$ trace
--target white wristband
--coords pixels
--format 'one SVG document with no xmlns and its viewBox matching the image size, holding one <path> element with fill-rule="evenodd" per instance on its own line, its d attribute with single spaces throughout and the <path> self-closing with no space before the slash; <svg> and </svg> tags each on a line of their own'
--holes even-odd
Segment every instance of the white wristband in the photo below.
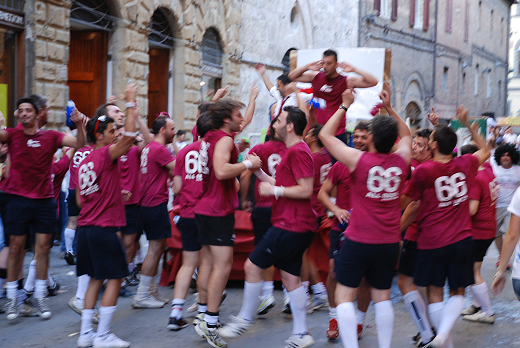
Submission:
<svg viewBox="0 0 520 348">
<path fill-rule="evenodd" d="M 275 199 L 277 199 L 284 196 L 284 187 L 282 186 L 276 186 L 275 185 L 273 194 L 274 192 Z"/>
<path fill-rule="evenodd" d="M 246 167 L 246 169 L 250 170 L 253 166 L 252 162 L 250 160 L 246 159 L 247 160 L 243 160 L 242 162 Z"/>
<path fill-rule="evenodd" d="M 122 135 L 130 137 L 135 137 L 137 136 L 137 132 L 128 132 L 126 131 L 122 133 L 124 134 Z"/>
<path fill-rule="evenodd" d="M 136 103 L 134 102 L 129 102 L 125 104 L 126 109 L 130 108 L 134 108 L 136 107 Z"/>
</svg>

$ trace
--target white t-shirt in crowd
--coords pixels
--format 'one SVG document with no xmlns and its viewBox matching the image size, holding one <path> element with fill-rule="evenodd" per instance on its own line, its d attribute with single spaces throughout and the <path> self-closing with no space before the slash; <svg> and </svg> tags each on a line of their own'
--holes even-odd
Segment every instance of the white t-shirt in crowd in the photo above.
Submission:
<svg viewBox="0 0 520 348">
<path fill-rule="evenodd" d="M 517 243 L 513 256 L 513 266 L 511 278 L 520 279 L 520 239 Z M 508 208 L 509 212 L 519 217 L 520 217 L 520 190 L 516 190 L 514 195 Z"/>
<path fill-rule="evenodd" d="M 496 177 L 499 188 L 499 193 L 497 201 L 497 208 L 504 207 L 508 206 L 516 190 L 520 185 L 520 166 L 514 164 L 510 169 L 506 169 L 501 166 L 496 165 L 492 165 L 493 171 Z M 493 164 L 493 160 L 491 163 Z"/>
<path fill-rule="evenodd" d="M 517 135 L 512 133 L 513 134 L 505 134 L 503 137 L 503 142 L 506 143 L 511 143 L 515 144 L 516 143 Z"/>
</svg>

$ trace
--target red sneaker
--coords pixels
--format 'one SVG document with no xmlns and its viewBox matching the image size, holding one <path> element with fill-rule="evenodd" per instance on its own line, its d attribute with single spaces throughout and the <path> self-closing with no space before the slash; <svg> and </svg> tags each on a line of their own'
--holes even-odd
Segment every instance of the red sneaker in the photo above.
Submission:
<svg viewBox="0 0 520 348">
<path fill-rule="evenodd" d="M 339 337 L 339 333 L 338 324 L 336 319 L 332 318 L 333 319 L 330 319 L 328 327 L 326 334 L 329 341 L 334 341 L 338 339 Z"/>
<path fill-rule="evenodd" d="M 358 339 L 362 338 L 361 337 L 361 334 L 363 330 L 363 325 L 359 324 L 358 323 L 357 329 L 358 335 Z"/>
</svg>

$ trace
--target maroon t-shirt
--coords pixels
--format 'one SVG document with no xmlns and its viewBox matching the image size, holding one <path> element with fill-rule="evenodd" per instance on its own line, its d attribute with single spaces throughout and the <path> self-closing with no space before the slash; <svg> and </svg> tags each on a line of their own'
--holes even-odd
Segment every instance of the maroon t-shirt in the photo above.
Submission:
<svg viewBox="0 0 520 348">
<path fill-rule="evenodd" d="M 399 229 L 401 213 L 399 206 L 400 200 L 400 194 L 403 190 L 405 181 L 409 173 L 409 166 L 399 154 L 362 153 L 355 170 L 351 174 L 351 201 L 352 213 L 348 227 L 344 233 L 347 238 L 356 242 L 370 244 L 386 244 L 399 242 L 401 238 Z"/>
<path fill-rule="evenodd" d="M 67 172 L 68 171 L 70 162 L 68 156 L 64 155 L 59 161 L 53 163 L 52 168 L 52 172 L 53 192 L 54 198 L 57 204 L 57 216 L 59 216 L 60 203 L 60 198 L 59 198 L 61 190 L 62 183 Z"/>
<path fill-rule="evenodd" d="M 310 231 L 315 231 L 317 226 L 316 216 L 311 204 L 310 199 L 290 199 L 285 197 L 281 197 L 277 200 L 273 200 L 271 221 L 274 227 L 293 232 L 302 233 Z M 280 164 L 277 166 L 276 177 L 276 186 L 290 187 L 297 185 L 297 180 L 304 178 L 314 178 L 314 165 L 311 152 L 307 144 L 300 142 L 283 152 Z"/>
<path fill-rule="evenodd" d="M 7 143 L 9 148 L 8 150 L 11 160 L 11 165 L 8 177 L 5 179 L 4 190 L 7 193 L 13 194 L 33 199 L 37 199 L 50 198 L 54 197 L 51 180 L 53 159 L 54 154 L 61 146 L 64 134 L 51 130 L 40 130 L 34 135 L 28 135 L 23 133 L 23 128 L 6 128 L 8 136 Z"/>
<path fill-rule="evenodd" d="M 323 72 L 319 72 L 314 78 L 312 82 L 313 94 L 313 102 L 320 105 L 320 107 L 315 109 L 314 114 L 318 123 L 325 124 L 330 118 L 339 108 L 342 103 L 342 93 L 347 89 L 347 77 L 339 74 L 336 78 L 329 79 Z M 346 123 L 346 118 L 342 118 L 335 135 L 339 135 L 345 133 Z"/>
<path fill-rule="evenodd" d="M 177 196 L 179 200 L 175 202 L 180 205 L 180 209 L 179 216 L 183 218 L 188 218 L 193 219 L 195 215 L 194 209 L 203 192 L 203 176 L 209 172 L 205 162 L 199 160 L 199 153 L 201 145 L 201 141 L 196 141 L 191 144 L 186 146 L 180 150 L 177 156 L 176 164 L 173 175 L 182 177 L 182 186 L 179 194 Z"/>
<path fill-rule="evenodd" d="M 127 205 L 138 204 L 140 196 L 140 184 L 139 180 L 140 158 L 139 147 L 135 146 L 130 148 L 126 155 L 121 156 L 118 160 L 119 170 L 120 174 L 121 186 L 122 190 L 128 190 L 131 194 L 127 202 L 123 202 Z"/>
<path fill-rule="evenodd" d="M 483 170 L 478 171 L 474 181 L 469 190 L 469 200 L 476 200 L 480 202 L 476 214 L 472 216 L 472 229 L 473 239 L 478 240 L 482 240 L 494 238 L 496 234 L 496 201 L 498 197 L 498 184 L 491 167 L 484 167 Z"/>
<path fill-rule="evenodd" d="M 471 221 L 469 213 L 469 203 L 468 194 L 477 172 L 479 164 L 476 156 L 469 154 L 453 159 L 446 163 L 431 161 L 426 161 L 414 170 L 410 183 L 404 194 L 417 201 L 421 201 L 418 214 L 418 227 L 419 235 L 417 241 L 419 249 L 437 249 L 454 243 L 471 236 Z"/>
<path fill-rule="evenodd" d="M 92 151 L 92 146 L 90 145 L 81 148 L 77 150 L 73 157 L 72 161 L 70 165 L 70 172 L 69 189 L 76 189 L 77 185 L 77 181 L 78 175 L 77 175 L 79 167 L 84 158 Z"/>
<path fill-rule="evenodd" d="M 285 143 L 280 141 L 274 141 L 270 140 L 262 144 L 258 144 L 251 149 L 249 153 L 258 155 L 262 162 L 262 170 L 268 175 L 276 179 L 276 170 L 281 160 L 281 156 L 286 149 Z M 258 188 L 261 181 L 257 179 L 255 182 L 255 207 L 271 207 L 274 199 L 273 197 L 260 196 Z"/>
<path fill-rule="evenodd" d="M 217 142 L 224 137 L 229 137 L 233 139 L 230 135 L 221 130 L 210 130 L 201 142 L 199 154 L 199 160 L 203 163 L 207 163 L 208 174 L 203 175 L 204 192 L 201 198 L 195 206 L 195 213 L 208 216 L 219 217 L 223 217 L 228 215 L 234 213 L 238 206 L 238 196 L 236 186 L 236 178 L 232 178 L 223 180 L 218 180 L 215 175 L 213 165 L 214 152 Z M 237 163 L 238 157 L 238 151 L 234 145 L 230 159 L 231 164 Z"/>
<path fill-rule="evenodd" d="M 340 162 L 336 162 L 332 167 L 327 176 L 333 185 L 337 187 L 337 192 L 336 205 L 340 208 L 346 210 L 351 210 L 350 195 L 351 186 L 350 179 L 350 171 L 345 165 Z M 333 231 L 338 229 L 339 220 L 335 216 L 334 218 L 332 226 Z"/>
<path fill-rule="evenodd" d="M 418 237 L 419 233 L 417 227 L 417 218 L 407 227 L 405 235 L 403 239 L 414 242 L 417 242 Z M 413 171 L 420 165 L 426 162 L 420 162 L 422 163 L 417 162 L 414 158 L 411 161 L 411 175 L 413 175 Z M 406 192 L 407 189 L 410 183 L 410 180 L 406 180 L 404 191 Z"/>
<path fill-rule="evenodd" d="M 110 145 L 93 151 L 85 157 L 78 170 L 78 187 L 81 203 L 81 210 L 78 219 L 78 226 L 122 227 L 126 225 L 126 219 L 125 212 L 121 190 L 118 165 L 118 161 L 112 161 L 109 151 Z"/>
<path fill-rule="evenodd" d="M 140 163 L 140 205 L 146 207 L 152 207 L 157 206 L 168 201 L 169 196 L 167 183 L 169 176 L 169 169 L 165 166 L 167 165 L 175 160 L 175 159 L 165 146 L 155 141 L 151 141 L 141 152 Z"/>
<path fill-rule="evenodd" d="M 324 147 L 320 152 L 312 153 L 314 164 L 314 177 L 313 194 L 311 198 L 311 203 L 314 210 L 318 217 L 321 217 L 325 215 L 326 211 L 325 207 L 319 202 L 317 197 L 320 189 L 323 184 L 324 183 L 332 165 L 332 160 L 330 155 Z"/>
</svg>

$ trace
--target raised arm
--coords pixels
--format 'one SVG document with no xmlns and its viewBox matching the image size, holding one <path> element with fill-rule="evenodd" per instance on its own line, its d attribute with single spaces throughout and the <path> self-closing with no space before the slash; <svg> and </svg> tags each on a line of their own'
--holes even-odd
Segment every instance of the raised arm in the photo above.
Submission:
<svg viewBox="0 0 520 348">
<path fill-rule="evenodd" d="M 249 169 L 255 170 L 261 167 L 261 161 L 259 157 L 255 155 L 248 155 L 247 159 L 239 163 L 230 164 L 231 154 L 235 145 L 232 138 L 227 136 L 218 140 L 215 146 L 213 162 L 214 172 L 217 179 L 222 180 L 233 178 L 241 174 L 244 170 Z M 250 168 L 247 167 L 251 164 Z"/>
<path fill-rule="evenodd" d="M 63 137 L 61 146 L 75 147 L 74 148 L 78 149 L 85 146 L 85 124 L 83 120 L 83 116 L 75 107 L 71 116 L 71 120 L 76 124 L 77 132 L 77 138 L 69 135 Z"/>
<path fill-rule="evenodd" d="M 319 133 L 319 137 L 329 153 L 348 168 L 350 172 L 354 171 L 360 158 L 363 153 L 362 151 L 349 147 L 343 143 L 343 142 L 334 136 L 341 120 L 346 117 L 346 110 L 340 107 L 335 113 L 327 122 Z M 355 99 L 351 89 L 346 89 L 342 95 L 342 106 L 348 109 Z"/>
<path fill-rule="evenodd" d="M 404 121 L 393 109 L 390 102 L 391 98 L 389 90 L 388 85 L 385 85 L 385 89 L 381 93 L 380 97 L 382 100 L 382 104 L 390 116 L 394 118 L 398 125 L 398 133 L 400 140 L 397 149 L 396 153 L 398 154 L 409 164 L 411 160 L 412 150 L 412 136 L 410 130 L 407 125 Z"/>
<path fill-rule="evenodd" d="M 479 166 L 483 164 L 490 156 L 490 152 L 486 144 L 485 138 L 481 136 L 478 132 L 478 126 L 475 121 L 472 126 L 469 126 L 467 118 L 468 116 L 468 109 L 461 105 L 457 109 L 457 117 L 461 123 L 463 125 L 468 128 L 471 134 L 473 139 L 476 143 L 479 149 L 479 150 L 472 155 L 477 157 L 479 161 Z"/>
<path fill-rule="evenodd" d="M 217 90 L 213 96 L 211 100 L 212 101 L 216 101 L 222 98 L 227 92 L 229 88 L 229 85 L 225 87 Z"/>
<path fill-rule="evenodd" d="M 243 129 L 249 125 L 252 120 L 254 114 L 256 101 L 259 92 L 259 88 L 254 84 L 252 85 L 250 99 L 244 115 L 244 118 L 240 126 L 240 130 L 237 134 L 243 131 Z"/>
<path fill-rule="evenodd" d="M 293 81 L 304 82 L 310 83 L 318 73 L 323 66 L 323 62 L 321 60 L 319 61 L 313 62 L 297 68 L 292 71 L 288 74 L 289 79 Z"/>
<path fill-rule="evenodd" d="M 136 123 L 135 119 L 136 111 L 135 102 L 136 98 L 137 86 L 133 83 L 128 85 L 127 86 L 125 92 L 125 99 L 127 102 L 127 104 L 134 103 L 132 107 L 127 107 L 127 112 L 125 124 L 125 131 L 122 138 L 115 144 L 109 147 L 109 151 L 112 161 L 127 153 L 130 148 L 135 141 L 136 131 Z"/>
<path fill-rule="evenodd" d="M 345 62 L 340 62 L 339 67 L 345 72 L 353 72 L 359 75 L 355 77 L 348 77 L 349 88 L 364 88 L 376 86 L 378 82 L 376 78 L 370 73 L 355 67 Z"/>
<path fill-rule="evenodd" d="M 265 64 L 259 63 L 258 62 L 255 66 L 255 68 L 262 79 L 264 83 L 268 90 L 269 91 L 274 87 L 275 87 L 271 81 L 270 81 L 265 72 L 266 72 L 266 68 Z"/>
</svg>

